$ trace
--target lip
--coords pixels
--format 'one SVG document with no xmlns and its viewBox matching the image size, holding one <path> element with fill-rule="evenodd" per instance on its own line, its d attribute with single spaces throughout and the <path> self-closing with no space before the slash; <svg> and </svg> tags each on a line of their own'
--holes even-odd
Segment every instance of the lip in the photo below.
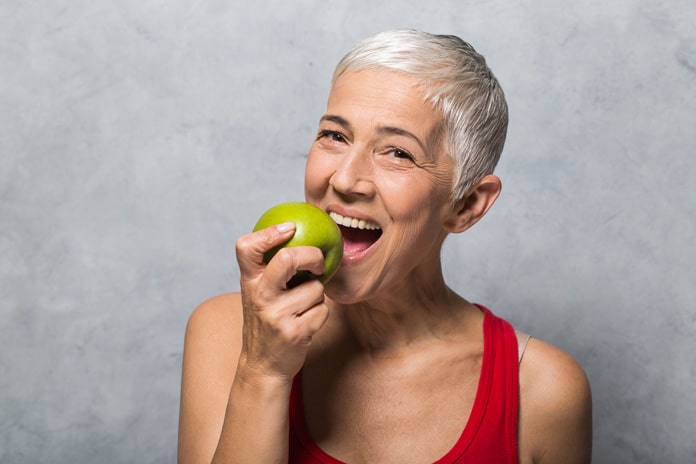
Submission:
<svg viewBox="0 0 696 464">
<path fill-rule="evenodd" d="M 375 252 L 381 243 L 384 234 L 384 230 L 381 224 L 376 220 L 374 218 L 354 209 L 341 207 L 340 205 L 331 205 L 326 209 L 327 213 L 334 212 L 340 215 L 372 222 L 379 225 L 382 233 L 378 239 L 366 249 L 358 252 L 344 252 L 342 260 L 342 265 L 355 265 L 359 263 Z"/>
<path fill-rule="evenodd" d="M 379 225 L 380 229 L 382 229 L 382 225 L 378 221 L 371 217 L 359 211 L 349 208 L 344 208 L 338 205 L 330 205 L 326 210 L 327 213 L 334 212 L 340 215 L 372 222 Z"/>
</svg>

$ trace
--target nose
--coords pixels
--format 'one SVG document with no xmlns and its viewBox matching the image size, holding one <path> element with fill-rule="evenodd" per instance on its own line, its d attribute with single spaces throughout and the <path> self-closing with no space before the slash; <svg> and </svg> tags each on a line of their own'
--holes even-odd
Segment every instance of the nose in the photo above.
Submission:
<svg viewBox="0 0 696 464">
<path fill-rule="evenodd" d="M 373 196 L 375 191 L 374 178 L 374 168 L 370 154 L 369 149 L 362 149 L 354 145 L 350 150 L 346 152 L 337 159 L 337 164 L 334 172 L 330 179 L 330 184 L 334 191 L 344 196 L 359 198 L 368 198 Z"/>
</svg>

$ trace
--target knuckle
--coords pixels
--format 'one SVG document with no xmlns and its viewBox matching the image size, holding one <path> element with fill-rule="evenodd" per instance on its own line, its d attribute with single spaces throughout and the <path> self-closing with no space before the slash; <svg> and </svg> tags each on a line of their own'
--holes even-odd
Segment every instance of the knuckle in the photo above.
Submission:
<svg viewBox="0 0 696 464">
<path fill-rule="evenodd" d="M 273 317 L 272 324 L 275 335 L 285 344 L 292 345 L 296 343 L 298 339 L 302 336 L 301 332 L 298 328 L 296 322 L 286 317 L 278 317 L 277 315 Z"/>
<path fill-rule="evenodd" d="M 274 258 L 281 264 L 285 267 L 296 267 L 296 263 L 297 259 L 296 254 L 296 250 L 290 246 L 285 248 L 281 248 L 276 254 Z"/>
<path fill-rule="evenodd" d="M 312 258 L 319 261 L 323 262 L 324 258 L 324 257 L 323 253 L 321 249 L 317 247 L 311 247 L 312 253 Z"/>
<path fill-rule="evenodd" d="M 277 297 L 275 292 L 271 289 L 263 285 L 259 285 L 256 289 L 254 297 L 255 305 L 258 308 L 270 308 L 273 302 Z M 265 311 L 268 312 L 273 312 L 271 311 Z"/>
<path fill-rule="evenodd" d="M 235 247 L 237 254 L 243 254 L 255 252 L 264 252 L 274 247 L 276 243 L 278 236 L 271 227 L 248 234 L 243 235 L 238 238 L 236 242 Z"/>
<path fill-rule="evenodd" d="M 235 249 L 238 255 L 244 254 L 246 250 L 250 248 L 250 243 L 252 239 L 252 238 L 249 234 L 241 236 L 237 239 L 235 245 Z"/>
<path fill-rule="evenodd" d="M 318 279 L 310 279 L 306 285 L 307 290 L 310 292 L 314 300 L 318 302 L 323 303 L 325 299 L 324 286 Z"/>
<path fill-rule="evenodd" d="M 267 326 L 271 328 L 274 332 L 282 335 L 285 331 L 284 322 L 284 318 L 278 313 L 272 311 L 264 314 L 264 321 Z"/>
</svg>

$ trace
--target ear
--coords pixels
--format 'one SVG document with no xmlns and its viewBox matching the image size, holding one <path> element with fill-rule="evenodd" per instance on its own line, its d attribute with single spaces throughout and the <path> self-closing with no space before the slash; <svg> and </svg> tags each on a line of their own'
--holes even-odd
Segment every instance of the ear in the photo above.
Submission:
<svg viewBox="0 0 696 464">
<path fill-rule="evenodd" d="M 457 201 L 448 218 L 445 224 L 446 230 L 451 233 L 460 233 L 470 228 L 484 216 L 496 201 L 501 191 L 502 185 L 500 179 L 496 176 L 491 174 L 484 177 L 473 187 L 469 191 L 464 197 Z"/>
</svg>

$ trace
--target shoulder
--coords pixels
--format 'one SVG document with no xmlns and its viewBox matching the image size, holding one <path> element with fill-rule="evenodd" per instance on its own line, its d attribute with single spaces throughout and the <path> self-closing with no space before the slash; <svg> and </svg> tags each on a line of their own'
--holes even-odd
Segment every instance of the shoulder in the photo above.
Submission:
<svg viewBox="0 0 696 464">
<path fill-rule="evenodd" d="M 226 384 L 229 376 L 229 384 L 236 369 L 236 363 L 241 352 L 243 316 L 240 295 L 235 293 L 229 293 L 210 298 L 199 305 L 192 313 L 187 323 L 184 344 L 183 376 L 185 380 L 198 382 L 203 381 L 207 382 L 216 379 L 224 379 Z"/>
<path fill-rule="evenodd" d="M 191 314 L 188 321 L 186 331 L 187 339 L 190 335 L 194 337 L 201 335 L 213 336 L 216 334 L 229 336 L 228 329 L 235 327 L 241 327 L 242 317 L 242 310 L 241 295 L 238 293 L 226 293 L 208 299 L 201 303 Z"/>
<path fill-rule="evenodd" d="M 589 463 L 591 458 L 592 428 L 592 410 L 590 384 L 582 367 L 567 353 L 545 342 L 532 338 L 528 343 L 520 365 L 520 406 L 519 433 L 520 455 L 529 457 L 520 462 L 550 462 Z"/>
</svg>

